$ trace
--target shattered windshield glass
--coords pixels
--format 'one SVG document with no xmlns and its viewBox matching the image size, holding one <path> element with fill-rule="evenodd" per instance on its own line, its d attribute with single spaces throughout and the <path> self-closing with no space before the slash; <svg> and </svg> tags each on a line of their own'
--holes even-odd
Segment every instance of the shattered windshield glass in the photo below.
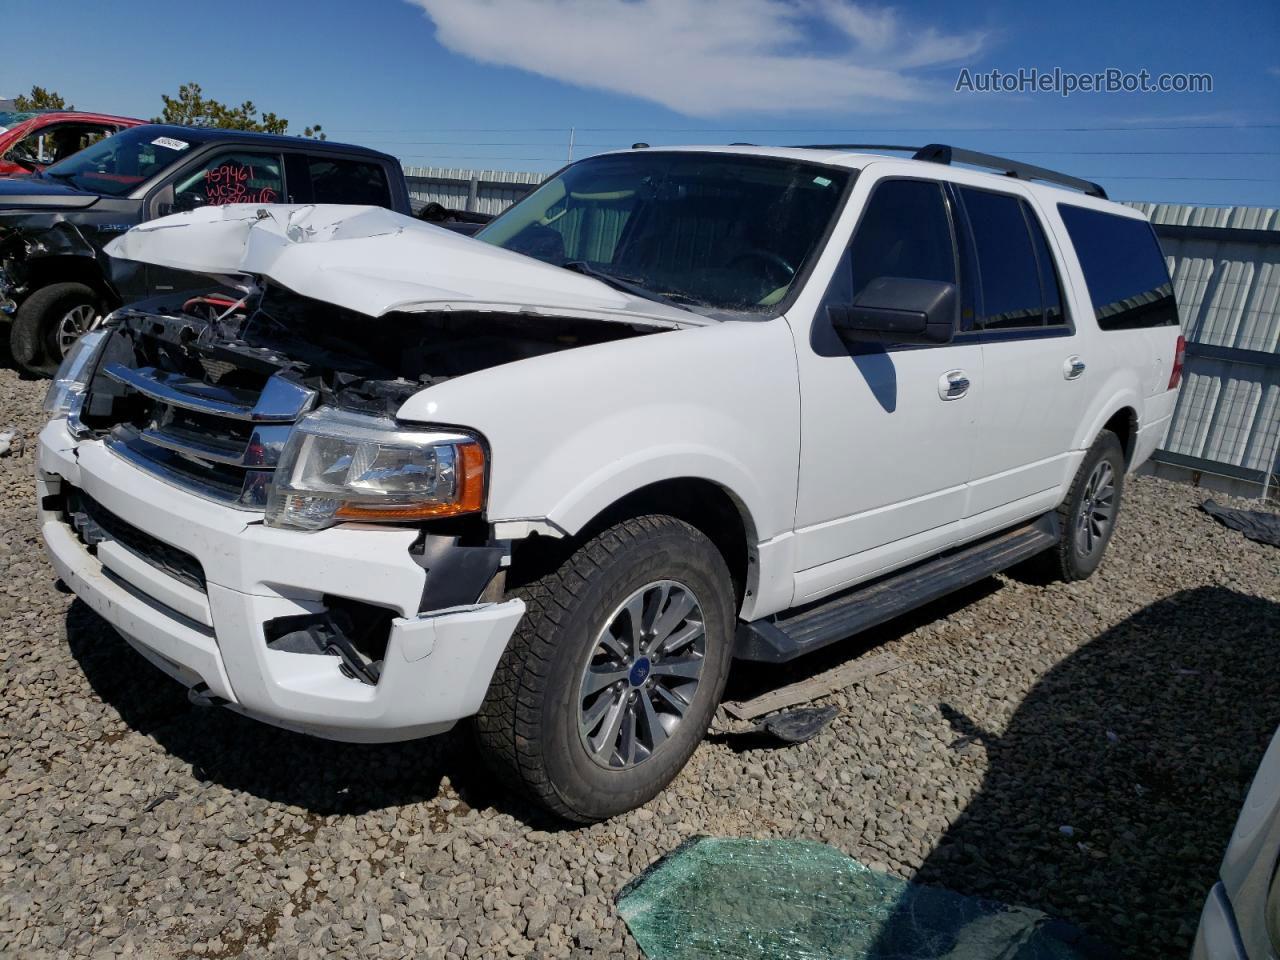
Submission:
<svg viewBox="0 0 1280 960">
<path fill-rule="evenodd" d="M 700 837 L 677 849 L 624 889 L 616 900 L 620 913 L 648 960 L 993 960 L 1085 960 L 1080 931 L 1035 910 L 986 901 L 876 871 L 830 847 L 815 842 Z"/>
<path fill-rule="evenodd" d="M 633 289 L 653 299 L 726 312 L 775 313 L 818 250 L 837 212 L 852 171 L 817 164 L 774 158 L 728 154 L 639 150 L 587 159 L 564 170 L 475 235 L 486 242 Z"/>
<path fill-rule="evenodd" d="M 47 168 L 43 175 L 91 192 L 111 196 L 124 196 L 139 185 L 185 157 L 191 144 L 173 137 L 159 136 L 155 127 L 143 125 L 123 131 L 100 141 Z"/>
</svg>

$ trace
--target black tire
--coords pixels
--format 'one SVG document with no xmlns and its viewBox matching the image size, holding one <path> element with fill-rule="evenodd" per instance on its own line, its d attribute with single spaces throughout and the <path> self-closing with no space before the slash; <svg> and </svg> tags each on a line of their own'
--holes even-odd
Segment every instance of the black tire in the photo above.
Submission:
<svg viewBox="0 0 1280 960">
<path fill-rule="evenodd" d="M 82 283 L 64 282 L 51 284 L 34 291 L 19 306 L 10 331 L 10 348 L 15 364 L 28 373 L 40 376 L 52 376 L 62 359 L 58 341 L 59 322 L 75 308 L 90 306 L 96 313 L 100 308 L 100 298 L 92 288 Z"/>
<path fill-rule="evenodd" d="M 1119 438 L 1109 430 L 1103 430 L 1087 452 L 1074 478 L 1067 497 L 1057 511 L 1061 533 L 1059 542 L 1042 556 L 1043 572 L 1052 578 L 1070 582 L 1086 579 L 1093 574 L 1100 564 L 1115 527 L 1121 505 L 1125 473 L 1125 453 Z M 1113 491 L 1106 506 L 1109 511 L 1109 520 L 1099 525 L 1097 511 L 1091 511 L 1090 531 L 1086 532 L 1082 515 L 1088 498 L 1092 497 L 1091 482 L 1097 475 L 1109 472 Z"/>
<path fill-rule="evenodd" d="M 581 545 L 554 570 L 512 593 L 526 601 L 526 613 L 500 661 L 473 729 L 488 763 L 500 777 L 561 818 L 579 822 L 599 821 L 642 805 L 670 783 L 687 762 L 704 735 L 722 695 L 731 659 L 735 623 L 734 592 L 725 560 L 707 537 L 689 524 L 662 514 L 621 521 Z M 578 728 L 584 675 L 602 635 L 628 599 L 658 581 L 673 581 L 688 588 L 701 607 L 704 632 L 701 673 L 684 714 L 647 757 L 622 770 L 603 766 L 599 753 L 594 759 Z M 601 693 L 636 699 L 650 688 L 632 689 L 634 672 Z M 659 683 L 659 659 L 654 659 L 652 683 Z M 636 742 L 638 725 L 632 727 L 630 743 Z"/>
</svg>

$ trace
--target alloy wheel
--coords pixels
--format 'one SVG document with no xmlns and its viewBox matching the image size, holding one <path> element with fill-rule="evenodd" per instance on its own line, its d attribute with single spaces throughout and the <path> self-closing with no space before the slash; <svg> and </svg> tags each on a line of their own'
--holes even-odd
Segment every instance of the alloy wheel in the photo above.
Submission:
<svg viewBox="0 0 1280 960">
<path fill-rule="evenodd" d="M 1083 556 L 1090 556 L 1105 540 L 1115 519 L 1116 494 L 1115 471 L 1110 461 L 1103 459 L 1097 463 L 1087 479 L 1076 521 L 1076 549 Z"/>
<path fill-rule="evenodd" d="M 578 728 L 583 745 L 595 763 L 617 770 L 634 767 L 659 752 L 683 720 L 693 701 L 702 676 L 705 659 L 706 634 L 701 604 L 689 587 L 671 579 L 646 584 L 630 596 L 612 613 L 595 639 L 582 674 L 578 695 Z"/>
<path fill-rule="evenodd" d="M 79 338 L 98 325 L 99 319 L 96 310 L 92 304 L 81 304 L 66 312 L 56 326 L 54 342 L 57 350 L 55 360 L 60 361 Z"/>
</svg>

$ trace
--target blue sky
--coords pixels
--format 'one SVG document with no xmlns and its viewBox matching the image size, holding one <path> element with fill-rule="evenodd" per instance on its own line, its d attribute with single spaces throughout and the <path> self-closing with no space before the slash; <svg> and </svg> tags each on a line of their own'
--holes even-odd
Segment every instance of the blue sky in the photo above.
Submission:
<svg viewBox="0 0 1280 960">
<path fill-rule="evenodd" d="M 246 98 L 291 120 L 294 131 L 319 121 L 332 138 L 372 145 L 418 165 L 551 170 L 563 163 L 575 127 L 575 158 L 634 142 L 943 142 L 1006 155 L 1099 180 L 1118 199 L 1280 206 L 1280 5 L 1271 0 L 1233 4 L 1177 2 L 964 5 L 931 1 L 891 6 L 836 0 L 414 0 L 278 0 L 271 4 L 224 0 L 200 7 L 148 0 L 60 0 L 56 18 L 37 4 L 11 4 L 0 19 L 6 43 L 0 63 L 0 94 L 13 95 L 36 83 L 55 88 L 78 107 L 147 118 L 160 112 L 160 94 L 197 80 L 208 95 L 234 104 Z M 1212 93 L 959 94 L 953 89 L 962 66 L 974 73 L 1019 68 L 1209 73 Z"/>
</svg>

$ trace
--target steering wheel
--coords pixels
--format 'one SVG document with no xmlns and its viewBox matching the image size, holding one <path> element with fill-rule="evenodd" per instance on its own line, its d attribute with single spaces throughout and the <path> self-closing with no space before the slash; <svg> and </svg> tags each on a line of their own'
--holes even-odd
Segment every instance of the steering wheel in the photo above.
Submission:
<svg viewBox="0 0 1280 960">
<path fill-rule="evenodd" d="M 783 279 L 788 281 L 796 275 L 796 268 L 785 259 L 777 253 L 759 248 L 752 248 L 737 255 L 729 262 L 729 266 L 748 261 L 757 260 L 782 269 L 784 273 Z"/>
</svg>

